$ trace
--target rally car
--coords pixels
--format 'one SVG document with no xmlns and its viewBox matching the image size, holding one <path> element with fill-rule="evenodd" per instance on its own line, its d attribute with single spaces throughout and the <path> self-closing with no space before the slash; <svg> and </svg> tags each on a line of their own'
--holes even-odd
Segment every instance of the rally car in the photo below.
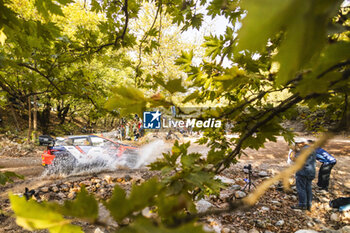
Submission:
<svg viewBox="0 0 350 233">
<path fill-rule="evenodd" d="M 44 151 L 42 155 L 42 164 L 44 167 L 53 166 L 58 166 L 64 163 L 67 170 L 71 170 L 75 167 L 77 163 L 81 164 L 88 163 L 92 161 L 107 162 L 106 158 L 116 158 L 125 157 L 125 159 L 130 161 L 127 166 L 131 167 L 134 166 L 137 160 L 134 158 L 138 156 L 138 150 L 136 147 L 127 145 L 96 135 L 86 135 L 70 136 L 63 138 L 58 138 L 54 139 L 49 136 L 42 136 L 38 138 L 41 145 L 47 145 L 47 150 Z"/>
</svg>

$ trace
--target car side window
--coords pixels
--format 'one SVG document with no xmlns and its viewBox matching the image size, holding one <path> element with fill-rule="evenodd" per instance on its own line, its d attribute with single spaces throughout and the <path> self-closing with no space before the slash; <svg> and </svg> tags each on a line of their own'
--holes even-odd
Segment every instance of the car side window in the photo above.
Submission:
<svg viewBox="0 0 350 233">
<path fill-rule="evenodd" d="M 105 144 L 105 139 L 98 137 L 90 137 L 92 144 L 92 146 L 104 146 Z"/>
<path fill-rule="evenodd" d="M 88 146 L 90 145 L 89 141 L 87 137 L 83 137 L 85 138 L 75 138 L 73 141 L 73 145 L 76 146 Z"/>
</svg>

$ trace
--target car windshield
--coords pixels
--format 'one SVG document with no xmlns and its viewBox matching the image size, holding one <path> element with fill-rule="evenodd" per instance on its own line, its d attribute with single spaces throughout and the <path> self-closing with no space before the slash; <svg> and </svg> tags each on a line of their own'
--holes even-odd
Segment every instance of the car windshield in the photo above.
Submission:
<svg viewBox="0 0 350 233">
<path fill-rule="evenodd" d="M 56 140 L 55 146 L 95 146 L 99 147 L 110 146 L 117 146 L 116 144 L 111 141 L 110 141 L 107 139 L 96 136 L 92 136 L 88 137 L 87 136 L 83 137 L 75 137 L 65 138 L 61 138 L 58 140 Z M 90 141 L 89 139 L 90 137 Z M 91 140 L 91 144 L 90 142 Z"/>
</svg>

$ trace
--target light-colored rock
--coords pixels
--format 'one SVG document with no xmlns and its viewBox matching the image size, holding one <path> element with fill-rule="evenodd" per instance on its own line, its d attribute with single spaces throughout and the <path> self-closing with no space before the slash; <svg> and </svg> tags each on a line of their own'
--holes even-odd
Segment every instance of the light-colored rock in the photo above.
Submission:
<svg viewBox="0 0 350 233">
<path fill-rule="evenodd" d="M 329 203 L 330 200 L 326 197 L 322 197 L 321 196 L 320 201 L 324 203 Z"/>
<path fill-rule="evenodd" d="M 71 192 L 66 196 L 70 199 L 74 199 L 76 195 L 76 193 L 75 192 Z"/>
<path fill-rule="evenodd" d="M 110 213 L 103 204 L 100 203 L 99 206 L 98 217 L 98 221 L 104 223 L 109 226 L 111 226 L 115 228 L 119 227 L 118 226 L 117 222 L 111 217 Z"/>
<path fill-rule="evenodd" d="M 259 233 L 259 231 L 257 229 L 253 228 L 251 229 L 250 229 L 248 233 Z"/>
<path fill-rule="evenodd" d="M 46 193 L 42 195 L 40 195 L 40 199 L 43 201 L 49 201 L 51 198 L 51 193 Z"/>
<path fill-rule="evenodd" d="M 91 186 L 92 184 L 93 183 L 89 180 L 85 180 L 87 181 L 83 181 L 79 183 L 80 186 L 84 185 L 85 186 Z"/>
<path fill-rule="evenodd" d="M 295 232 L 296 233 L 319 233 L 317 231 L 305 229 L 302 229 Z"/>
<path fill-rule="evenodd" d="M 64 184 L 62 185 L 61 186 L 61 190 L 65 192 L 68 192 L 70 188 L 69 187 L 68 185 Z"/>
<path fill-rule="evenodd" d="M 226 190 L 224 190 L 220 192 L 220 198 L 221 200 L 225 200 L 229 198 L 232 194 L 232 191 Z"/>
<path fill-rule="evenodd" d="M 221 233 L 229 233 L 232 231 L 228 228 L 222 228 L 221 231 Z"/>
<path fill-rule="evenodd" d="M 275 205 L 280 206 L 281 204 L 281 202 L 274 200 L 272 200 L 271 203 Z"/>
<path fill-rule="evenodd" d="M 206 232 L 213 232 L 213 230 L 210 226 L 206 225 L 203 225 L 203 230 Z"/>
<path fill-rule="evenodd" d="M 67 197 L 64 193 L 60 192 L 56 195 L 61 199 L 65 199 Z"/>
<path fill-rule="evenodd" d="M 268 230 L 265 230 L 264 233 L 274 233 Z"/>
<path fill-rule="evenodd" d="M 330 220 L 336 222 L 337 222 L 341 219 L 340 218 L 338 213 L 332 213 L 330 217 Z"/>
<path fill-rule="evenodd" d="M 238 233 L 246 233 L 248 232 L 242 229 L 239 229 Z"/>
<path fill-rule="evenodd" d="M 59 190 L 57 186 L 55 185 L 51 187 L 51 190 L 54 192 L 58 192 Z"/>
<path fill-rule="evenodd" d="M 314 223 L 312 222 L 307 222 L 307 226 L 311 228 L 312 227 L 314 226 Z"/>
<path fill-rule="evenodd" d="M 241 190 L 241 186 L 236 184 L 234 185 L 233 185 L 228 189 L 233 190 L 235 191 L 236 190 Z"/>
<path fill-rule="evenodd" d="M 100 228 L 96 228 L 94 232 L 95 233 L 103 233 L 105 232 L 100 229 Z"/>
<path fill-rule="evenodd" d="M 263 206 L 262 208 L 261 206 L 261 210 L 264 211 L 270 211 L 270 208 L 268 207 Z"/>
<path fill-rule="evenodd" d="M 350 233 L 350 225 L 346 225 L 348 226 L 345 226 L 339 230 L 341 233 Z"/>
<path fill-rule="evenodd" d="M 258 220 L 260 219 L 256 220 L 256 226 L 260 228 L 265 228 L 266 226 L 266 222 L 262 220 Z"/>
<path fill-rule="evenodd" d="M 147 218 L 151 218 L 153 215 L 149 207 L 147 207 L 142 210 L 142 215 Z"/>
<path fill-rule="evenodd" d="M 216 219 L 210 217 L 208 218 L 207 219 L 207 220 L 210 226 L 214 232 L 219 233 L 221 232 L 222 226 L 220 222 L 221 221 L 219 221 Z"/>
<path fill-rule="evenodd" d="M 278 223 L 277 221 L 275 225 L 278 226 L 283 226 L 285 222 L 283 221 L 285 220 L 279 220 Z"/>
<path fill-rule="evenodd" d="M 214 205 L 213 205 L 209 202 L 203 199 L 199 200 L 196 204 L 196 208 L 198 213 L 202 213 L 205 212 L 210 209 L 214 207 Z"/>
<path fill-rule="evenodd" d="M 109 184 L 113 183 L 113 178 L 111 176 L 107 175 L 103 178 L 107 181 L 108 185 Z"/>
<path fill-rule="evenodd" d="M 121 222 L 120 224 L 122 225 L 126 225 L 125 226 L 130 224 L 130 219 L 128 218 L 124 218 Z"/>
<path fill-rule="evenodd" d="M 238 191 L 236 193 L 235 191 L 235 196 L 238 200 L 239 199 L 246 197 L 248 195 L 244 192 L 242 191 Z"/>
<path fill-rule="evenodd" d="M 233 184 L 236 182 L 234 180 L 223 176 L 222 176 L 217 175 L 213 178 L 218 179 L 223 183 L 229 184 Z"/>
<path fill-rule="evenodd" d="M 43 187 L 39 190 L 42 192 L 46 192 L 45 193 L 49 191 L 49 188 L 47 187 Z"/>
<path fill-rule="evenodd" d="M 268 175 L 269 174 L 265 171 L 261 171 L 257 174 L 261 177 L 267 177 Z"/>
<path fill-rule="evenodd" d="M 323 222 L 319 219 L 315 218 L 313 218 L 313 221 L 318 224 L 321 224 Z"/>
</svg>

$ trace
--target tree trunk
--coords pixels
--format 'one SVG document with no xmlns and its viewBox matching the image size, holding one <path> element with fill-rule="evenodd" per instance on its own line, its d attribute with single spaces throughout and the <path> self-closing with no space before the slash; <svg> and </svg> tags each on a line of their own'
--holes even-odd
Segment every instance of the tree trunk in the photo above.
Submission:
<svg viewBox="0 0 350 233">
<path fill-rule="evenodd" d="M 10 106 L 10 110 L 14 120 L 16 126 L 16 130 L 18 133 L 19 129 L 19 124 L 17 120 L 16 115 L 14 111 L 13 105 L 11 102 Z"/>
<path fill-rule="evenodd" d="M 31 138 L 32 128 L 32 114 L 31 103 L 31 99 L 29 95 L 28 100 L 28 127 L 27 142 L 29 143 Z"/>
<path fill-rule="evenodd" d="M 348 107 L 349 103 L 348 95 L 345 91 L 344 96 L 344 103 L 342 115 L 342 118 L 341 118 L 338 126 L 337 129 L 338 132 L 343 131 L 348 131 L 350 127 L 349 122 L 350 112 L 349 105 Z"/>
<path fill-rule="evenodd" d="M 38 96 L 34 95 L 34 105 L 33 120 L 33 126 L 34 134 L 32 138 L 33 143 L 35 142 L 38 136 L 37 121 L 38 108 L 37 101 L 37 97 Z"/>
<path fill-rule="evenodd" d="M 49 133 L 50 117 L 51 107 L 51 103 L 46 101 L 44 109 L 41 114 L 40 121 L 42 128 L 43 134 L 47 134 Z"/>
</svg>

